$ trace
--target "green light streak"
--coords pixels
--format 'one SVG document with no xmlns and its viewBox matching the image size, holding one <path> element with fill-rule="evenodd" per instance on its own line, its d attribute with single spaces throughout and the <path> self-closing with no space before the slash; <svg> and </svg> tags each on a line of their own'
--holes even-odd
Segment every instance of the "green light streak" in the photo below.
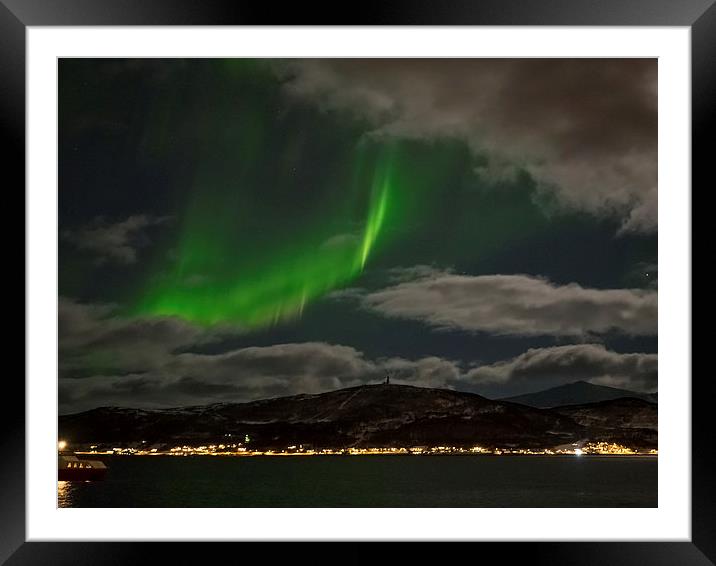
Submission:
<svg viewBox="0 0 716 566">
<path fill-rule="evenodd" d="M 251 209 L 251 216 L 262 212 L 261 203 L 234 201 L 235 210 L 227 210 L 227 197 L 194 204 L 187 220 L 175 267 L 145 294 L 137 309 L 140 314 L 175 316 L 200 324 L 234 323 L 250 328 L 272 325 L 300 316 L 310 302 L 351 281 L 361 274 L 375 251 L 388 218 L 390 193 L 394 185 L 394 169 L 390 152 L 385 151 L 369 160 L 360 149 L 353 166 L 359 170 L 343 195 L 335 195 L 329 208 L 335 218 L 315 220 L 325 208 L 321 202 L 316 203 L 320 211 L 306 210 L 306 218 L 297 223 L 304 229 L 296 233 L 281 231 L 281 239 L 239 229 L 240 240 L 231 239 L 232 229 L 242 225 L 242 210 Z M 367 208 L 358 233 L 352 225 L 356 207 Z M 365 161 L 373 161 L 370 182 L 359 173 L 366 169 Z M 245 222 L 261 227 L 260 221 L 243 218 Z"/>
<path fill-rule="evenodd" d="M 390 188 L 390 179 L 386 177 L 382 179 L 381 184 L 377 191 L 374 189 L 374 202 L 369 215 L 364 232 L 360 253 L 360 265 L 362 271 L 376 242 L 384 222 L 387 208 L 388 195 Z M 375 193 L 377 193 L 377 198 L 375 198 Z"/>
</svg>

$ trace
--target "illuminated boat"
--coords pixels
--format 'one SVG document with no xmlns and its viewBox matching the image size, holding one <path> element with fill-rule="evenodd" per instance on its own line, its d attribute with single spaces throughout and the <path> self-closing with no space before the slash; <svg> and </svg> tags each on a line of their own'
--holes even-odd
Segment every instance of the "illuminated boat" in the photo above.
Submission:
<svg viewBox="0 0 716 566">
<path fill-rule="evenodd" d="M 58 455 L 58 481 L 96 481 L 104 479 L 107 472 L 107 467 L 103 462 L 96 460 L 82 460 L 72 455 Z"/>
</svg>

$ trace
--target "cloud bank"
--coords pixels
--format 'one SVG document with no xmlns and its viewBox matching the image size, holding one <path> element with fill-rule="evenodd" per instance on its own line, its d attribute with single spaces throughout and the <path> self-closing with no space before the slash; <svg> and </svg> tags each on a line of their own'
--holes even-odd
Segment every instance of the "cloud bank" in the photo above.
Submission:
<svg viewBox="0 0 716 566">
<path fill-rule="evenodd" d="M 276 70 L 288 92 L 328 110 L 347 111 L 371 123 L 372 135 L 425 139 L 445 137 L 463 139 L 476 153 L 489 156 L 488 164 L 476 171 L 487 180 L 508 178 L 512 169 L 524 168 L 539 182 L 540 190 L 556 198 L 560 205 L 622 220 L 621 232 L 655 232 L 657 225 L 657 61 L 653 59 L 526 59 L 311 59 L 277 63 Z"/>
<path fill-rule="evenodd" d="M 547 381 L 552 385 L 581 380 L 639 390 L 654 390 L 657 379 L 657 354 L 615 353 L 593 343 L 530 350 L 512 359 L 492 364 L 475 367 L 461 361 L 432 356 L 410 359 L 396 357 L 372 359 L 353 347 L 322 342 L 285 343 L 270 346 L 237 348 L 211 353 L 200 353 L 198 346 L 216 344 L 217 339 L 226 337 L 231 330 L 226 328 L 221 336 L 173 319 L 120 318 L 109 306 L 81 304 L 65 299 L 60 302 L 60 354 L 59 411 L 64 414 L 106 405 L 137 407 L 166 407 L 223 402 L 235 402 L 302 393 L 315 393 L 346 387 L 379 382 L 389 373 L 394 383 L 488 392 L 491 384 L 509 384 L 514 392 L 523 392 Z"/>
<path fill-rule="evenodd" d="M 642 391 L 654 391 L 657 387 L 658 364 L 656 354 L 634 353 L 621 354 L 610 351 L 600 344 L 579 344 L 544 348 L 530 349 L 526 352 L 512 359 L 472 369 L 465 374 L 464 380 L 476 384 L 530 382 L 545 379 L 563 379 L 567 382 L 574 381 L 574 376 L 604 385 Z"/>
<path fill-rule="evenodd" d="M 59 302 L 59 354 L 60 412 L 67 413 L 102 405 L 120 405 L 150 407 L 197 404 L 221 401 L 239 401 L 301 393 L 313 393 L 368 383 L 382 381 L 388 372 L 400 382 L 433 387 L 448 387 L 459 375 L 458 363 L 430 356 L 414 360 L 398 358 L 367 359 L 362 352 L 348 346 L 316 342 L 293 343 L 235 349 L 209 354 L 197 352 L 203 347 L 214 345 L 243 331 L 232 327 L 205 329 L 175 318 L 121 317 L 111 306 L 82 304 L 62 297 Z"/>
<path fill-rule="evenodd" d="M 445 271 L 411 269 L 410 273 L 418 278 L 413 280 L 404 280 L 390 287 L 372 292 L 352 290 L 334 295 L 339 298 L 357 298 L 365 308 L 387 317 L 421 321 L 435 328 L 473 332 L 485 332 L 497 335 L 584 337 L 614 332 L 629 335 L 657 335 L 657 292 L 652 290 L 630 289 L 589 289 L 576 284 L 556 285 L 542 278 L 525 275 L 496 275 L 478 276 L 458 275 Z"/>
</svg>

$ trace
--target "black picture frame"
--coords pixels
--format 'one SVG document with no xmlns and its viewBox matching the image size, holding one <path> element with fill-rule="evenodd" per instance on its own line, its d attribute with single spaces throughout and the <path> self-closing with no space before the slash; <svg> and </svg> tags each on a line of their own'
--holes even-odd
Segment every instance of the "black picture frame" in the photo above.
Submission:
<svg viewBox="0 0 716 566">
<path fill-rule="evenodd" d="M 4 142 L 3 169 L 6 192 L 20 193 L 25 181 L 25 30 L 29 26 L 164 25 L 463 25 L 640 26 L 685 26 L 691 29 L 692 81 L 692 185 L 706 184 L 706 167 L 713 159 L 708 148 L 716 123 L 713 111 L 716 95 L 716 0 L 497 0 L 366 0 L 355 4 L 314 2 L 292 3 L 251 2 L 234 0 L 0 0 L 0 133 Z M 593 542 L 465 543 L 448 553 L 466 551 L 485 561 L 499 555 L 501 561 L 540 564 L 585 564 L 704 565 L 716 563 L 716 457 L 710 447 L 714 430 L 711 412 L 714 389 L 712 376 L 700 373 L 692 382 L 692 542 Z M 206 560 L 222 560 L 221 553 L 237 558 L 235 543 L 160 543 L 25 542 L 25 404 L 25 388 L 16 375 L 6 375 L 3 388 L 5 402 L 0 413 L 0 559 L 10 565 L 32 564 L 79 565 L 89 564 L 162 563 L 191 564 Z M 270 551 L 271 562 L 305 555 L 305 543 L 242 543 L 258 547 L 240 551 Z M 338 548 L 341 559 L 360 564 L 385 551 L 386 543 L 351 543 L 352 549 Z M 446 552 L 441 545 L 414 544 L 400 550 L 400 559 L 437 559 Z M 310 551 L 311 558 L 324 555 L 324 546 Z"/>
</svg>

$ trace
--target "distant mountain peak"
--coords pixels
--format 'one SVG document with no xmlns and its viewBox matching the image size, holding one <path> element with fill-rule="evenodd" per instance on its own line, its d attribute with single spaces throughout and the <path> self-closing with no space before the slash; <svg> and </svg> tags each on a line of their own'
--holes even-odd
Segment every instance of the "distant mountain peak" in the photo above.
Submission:
<svg viewBox="0 0 716 566">
<path fill-rule="evenodd" d="M 583 380 L 572 382 L 540 391 L 509 397 L 501 400 L 539 408 L 550 408 L 568 405 L 578 405 L 629 397 L 655 403 L 657 402 L 657 394 L 637 392 L 593 383 Z"/>
</svg>

